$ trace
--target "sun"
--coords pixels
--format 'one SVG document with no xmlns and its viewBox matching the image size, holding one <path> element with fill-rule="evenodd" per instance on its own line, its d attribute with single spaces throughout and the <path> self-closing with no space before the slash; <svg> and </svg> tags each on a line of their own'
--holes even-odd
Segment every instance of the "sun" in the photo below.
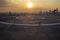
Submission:
<svg viewBox="0 0 60 40">
<path fill-rule="evenodd" d="M 31 3 L 27 3 L 27 7 L 29 8 L 32 8 L 33 6 L 33 4 Z"/>
</svg>

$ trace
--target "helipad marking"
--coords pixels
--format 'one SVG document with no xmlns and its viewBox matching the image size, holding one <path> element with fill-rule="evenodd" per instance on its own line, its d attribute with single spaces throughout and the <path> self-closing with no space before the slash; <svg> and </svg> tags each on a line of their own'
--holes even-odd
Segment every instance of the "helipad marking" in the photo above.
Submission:
<svg viewBox="0 0 60 40">
<path fill-rule="evenodd" d="M 49 26 L 56 25 L 60 25 L 60 23 L 56 23 L 48 24 L 16 24 L 12 23 L 0 22 L 2 24 L 10 25 L 14 25 L 25 26 Z"/>
</svg>

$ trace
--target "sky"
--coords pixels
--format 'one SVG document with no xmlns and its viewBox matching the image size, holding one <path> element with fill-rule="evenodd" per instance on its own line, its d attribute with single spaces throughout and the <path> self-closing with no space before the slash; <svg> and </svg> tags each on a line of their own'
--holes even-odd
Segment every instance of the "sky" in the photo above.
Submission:
<svg viewBox="0 0 60 40">
<path fill-rule="evenodd" d="M 52 9 L 57 8 L 60 10 L 60 6 L 59 3 L 60 5 L 60 0 L 0 0 L 0 11 L 18 11 L 16 12 L 21 11 L 27 11 L 25 10 L 30 11 L 44 10 L 48 10 Z M 27 7 L 26 3 L 27 5 L 30 1 L 33 5 L 33 7 L 31 8 L 27 8 Z"/>
</svg>

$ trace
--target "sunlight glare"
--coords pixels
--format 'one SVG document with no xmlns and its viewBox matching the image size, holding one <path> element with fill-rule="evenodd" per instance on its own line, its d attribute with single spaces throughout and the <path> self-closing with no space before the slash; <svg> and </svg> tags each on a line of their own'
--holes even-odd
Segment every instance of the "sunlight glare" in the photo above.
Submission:
<svg viewBox="0 0 60 40">
<path fill-rule="evenodd" d="M 28 3 L 27 6 L 28 8 L 32 8 L 33 4 L 32 3 Z"/>
</svg>

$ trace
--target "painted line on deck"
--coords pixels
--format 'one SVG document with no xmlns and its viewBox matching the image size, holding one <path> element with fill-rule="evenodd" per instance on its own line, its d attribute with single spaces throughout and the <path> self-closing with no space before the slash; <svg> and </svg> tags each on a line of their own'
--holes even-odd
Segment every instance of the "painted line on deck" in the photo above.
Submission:
<svg viewBox="0 0 60 40">
<path fill-rule="evenodd" d="M 48 24 L 18 24 L 14 23 L 16 24 L 12 23 L 0 22 L 0 24 L 11 25 L 22 26 L 51 26 L 56 25 L 60 25 L 60 23 L 56 23 Z"/>
</svg>

